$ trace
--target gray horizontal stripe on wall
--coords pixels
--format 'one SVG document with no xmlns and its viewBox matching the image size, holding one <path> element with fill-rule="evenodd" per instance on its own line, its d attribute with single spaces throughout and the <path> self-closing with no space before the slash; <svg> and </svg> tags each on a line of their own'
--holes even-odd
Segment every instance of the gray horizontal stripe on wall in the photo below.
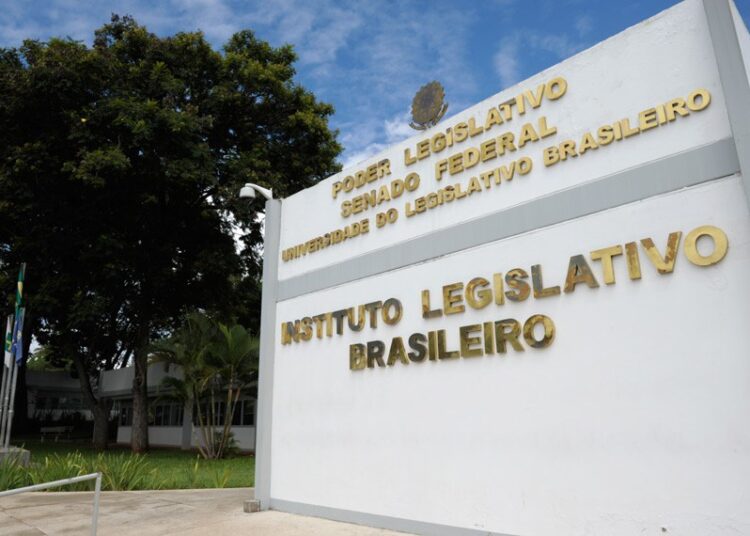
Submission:
<svg viewBox="0 0 750 536">
<path fill-rule="evenodd" d="M 620 172 L 507 209 L 421 236 L 288 279 L 279 281 L 277 300 L 282 301 L 445 255 L 601 211 L 733 174 L 739 172 L 739 163 L 733 138 L 728 138 Z"/>
<path fill-rule="evenodd" d="M 339 521 L 404 532 L 434 536 L 514 536 L 509 534 L 493 532 L 483 530 L 464 528 L 379 515 L 320 506 L 275 499 L 271 498 L 271 509 L 301 515 L 324 518 Z"/>
</svg>

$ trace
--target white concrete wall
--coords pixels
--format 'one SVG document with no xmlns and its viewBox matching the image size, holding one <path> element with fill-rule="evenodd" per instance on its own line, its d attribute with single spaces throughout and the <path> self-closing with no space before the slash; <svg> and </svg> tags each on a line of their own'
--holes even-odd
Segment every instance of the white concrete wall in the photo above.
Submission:
<svg viewBox="0 0 750 536">
<path fill-rule="evenodd" d="M 282 347 L 276 340 L 272 441 L 271 496 L 276 499 L 448 525 L 518 535 L 606 534 L 610 536 L 663 533 L 686 535 L 750 534 L 750 377 L 750 277 L 750 218 L 739 178 L 732 177 L 578 219 L 385 274 L 281 302 L 277 307 L 280 321 L 396 296 L 405 306 L 401 323 Z M 659 276 L 641 249 L 642 281 L 629 281 L 623 257 L 615 259 L 616 285 L 603 285 L 600 266 L 592 263 L 602 287 L 593 290 L 580 285 L 573 293 L 468 311 L 458 315 L 426 320 L 421 318 L 420 289 L 429 288 L 436 297 L 442 285 L 541 263 L 546 285 L 563 285 L 569 256 L 650 236 L 662 252 L 669 233 L 711 224 L 726 230 L 731 245 L 726 259 L 712 267 L 691 265 L 680 248 L 674 273 Z M 556 341 L 547 349 L 468 359 L 417 363 L 356 371 L 348 370 L 348 344 L 446 328 L 450 349 L 458 346 L 458 326 L 512 317 L 523 320 L 535 313 L 550 315 L 557 327 Z"/>
<path fill-rule="evenodd" d="M 149 443 L 154 446 L 166 446 L 181 447 L 181 426 L 151 426 L 149 429 Z M 255 426 L 233 426 L 232 431 L 240 449 L 243 450 L 254 450 L 255 446 Z M 128 426 L 118 426 L 116 442 L 122 444 L 129 444 L 131 440 L 132 427 Z M 192 440 L 192 446 L 196 447 L 200 441 L 200 429 L 197 427 L 193 427 Z"/>
<path fill-rule="evenodd" d="M 738 175 L 601 212 L 378 275 L 282 301 L 277 305 L 276 324 L 393 297 L 403 301 L 404 317 L 397 325 L 377 327 L 283 346 L 277 330 L 274 358 L 270 495 L 273 500 L 514 535 L 591 535 L 674 534 L 697 536 L 750 533 L 750 329 L 750 216 Z M 284 280 L 358 256 L 650 162 L 731 137 L 731 133 L 702 2 L 689 0 L 459 114 L 355 167 L 361 169 L 388 156 L 393 173 L 374 187 L 417 170 L 423 180 L 419 190 L 364 213 L 373 228 L 369 234 L 289 262 L 280 262 L 279 279 Z M 663 253 L 668 234 L 705 225 L 719 226 L 729 235 L 728 257 L 713 267 L 690 264 L 681 246 L 673 274 L 658 274 L 639 244 L 642 280 L 630 281 L 623 256 L 615 259 L 616 285 L 604 285 L 600 263 L 591 262 L 601 288 L 578 287 L 572 294 L 503 304 L 434 319 L 422 319 L 420 290 L 429 289 L 437 307 L 442 285 L 542 264 L 545 285 L 563 285 L 570 256 L 651 237 Z M 459 326 L 511 318 L 523 321 L 533 314 L 547 314 L 556 323 L 556 339 L 550 348 L 467 359 L 442 360 L 357 371 L 349 370 L 349 345 L 447 329 L 449 349 L 457 349 Z M 642 110 L 699 88 L 709 89 L 713 101 L 706 110 L 547 169 L 541 159 L 542 149 L 619 119 L 633 118 Z M 564 76 L 569 85 L 566 96 L 408 168 L 403 166 L 403 149 L 470 116 L 481 122 L 488 108 L 556 76 Z M 354 170 L 349 169 L 283 201 L 281 250 L 360 219 L 339 216 L 339 203 L 371 188 L 331 197 L 331 185 Z M 438 183 L 434 180 L 434 162 L 543 115 L 559 130 L 557 135 Z M 534 171 L 502 186 L 409 219 L 404 218 L 403 204 L 447 184 L 466 183 L 469 177 L 526 154 L 534 159 Z M 402 212 L 397 224 L 375 230 L 374 213 L 392 206 Z M 742 27 L 739 38 L 746 56 L 750 40 Z"/>
<path fill-rule="evenodd" d="M 731 136 L 702 2 L 689 0 L 483 101 L 363 162 L 284 200 L 280 243 L 283 250 L 366 217 L 370 219 L 370 233 L 288 262 L 280 261 L 279 278 L 283 280 L 446 227 L 526 202 L 551 193 L 573 187 L 625 169 Z M 546 168 L 541 157 L 543 148 L 571 139 L 578 141 L 583 133 L 624 118 L 630 118 L 632 124 L 640 111 L 676 97 L 684 97 L 697 88 L 707 88 L 714 98 L 708 109 L 628 139 L 588 153 L 585 157 Z M 417 142 L 471 117 L 483 125 L 488 109 L 557 76 L 563 76 L 569 84 L 567 94 L 555 101 L 544 102 L 539 108 L 408 167 L 404 166 L 404 149 L 410 147 L 413 155 Z M 559 129 L 556 135 L 527 145 L 508 156 L 485 162 L 461 174 L 435 181 L 434 165 L 437 161 L 509 130 L 517 135 L 522 123 L 535 122 L 541 115 Z M 448 184 L 461 183 L 465 189 L 469 177 L 505 164 L 522 156 L 531 156 L 534 162 L 533 172 L 495 188 L 411 218 L 404 215 L 404 204 Z M 422 184 L 417 191 L 404 194 L 396 200 L 347 218 L 340 216 L 340 203 L 414 171 L 420 174 Z M 390 158 L 393 175 L 332 199 L 332 183 L 386 157 Z M 375 212 L 396 207 L 401 213 L 398 221 L 381 229 L 375 229 Z"/>
</svg>

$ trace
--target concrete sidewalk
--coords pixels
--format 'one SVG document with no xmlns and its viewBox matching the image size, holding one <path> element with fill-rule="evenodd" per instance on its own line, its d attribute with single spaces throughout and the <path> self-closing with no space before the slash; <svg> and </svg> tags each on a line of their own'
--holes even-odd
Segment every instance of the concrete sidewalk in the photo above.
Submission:
<svg viewBox="0 0 750 536">
<path fill-rule="evenodd" d="M 111 492 L 103 492 L 101 497 L 98 535 L 103 536 L 165 536 L 172 535 L 189 536 L 208 535 L 212 536 L 259 535 L 298 536 L 323 535 L 373 536 L 404 535 L 396 532 L 271 511 L 249 514 L 243 512 L 243 501 L 253 496 L 252 488 L 229 489 Z M 92 492 L 34 492 L 0 499 L 0 535 L 11 536 L 65 535 L 70 536 L 86 535 L 90 533 L 93 496 Z"/>
</svg>

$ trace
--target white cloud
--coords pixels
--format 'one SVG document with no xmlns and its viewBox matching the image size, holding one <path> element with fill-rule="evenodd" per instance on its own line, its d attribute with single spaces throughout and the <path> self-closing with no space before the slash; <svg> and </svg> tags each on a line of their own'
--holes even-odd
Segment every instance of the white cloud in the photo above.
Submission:
<svg viewBox="0 0 750 536">
<path fill-rule="evenodd" d="M 410 115 L 410 111 L 405 111 L 405 112 L 394 117 L 389 120 L 385 120 L 384 125 L 386 140 L 390 144 L 399 142 L 413 135 L 415 132 L 409 125 L 411 120 Z"/>
<path fill-rule="evenodd" d="M 347 43 L 353 32 L 359 29 L 363 19 L 362 14 L 352 9 L 344 9 L 336 2 L 329 0 L 322 0 L 316 3 L 302 0 L 277 0 L 256 6 L 247 15 L 245 19 L 249 26 L 262 25 L 272 28 L 279 41 L 294 44 L 302 64 L 321 64 L 335 61 L 337 54 Z"/>
<path fill-rule="evenodd" d="M 586 42 L 574 39 L 565 34 L 552 34 L 529 31 L 519 31 L 514 34 L 503 39 L 494 57 L 494 67 L 503 87 L 506 88 L 513 85 L 522 79 L 519 61 L 521 54 L 528 55 L 530 51 L 541 51 L 553 55 L 556 59 L 561 60 L 574 55 L 586 47 Z"/>
<path fill-rule="evenodd" d="M 353 153 L 347 153 L 346 159 L 343 162 L 343 168 L 347 169 L 351 167 L 355 167 L 362 162 L 387 148 L 389 144 L 377 143 L 373 143 L 364 147 L 360 150 Z"/>
<path fill-rule="evenodd" d="M 578 17 L 575 23 L 575 27 L 577 31 L 579 36 L 583 36 L 589 33 L 593 28 L 593 22 L 592 18 L 588 15 L 583 15 Z"/>
<path fill-rule="evenodd" d="M 356 165 L 384 150 L 390 146 L 414 135 L 416 131 L 409 126 L 410 118 L 410 112 L 406 111 L 383 121 L 381 125 L 375 124 L 375 128 L 370 127 L 363 132 L 383 132 L 384 136 L 380 139 L 373 135 L 365 135 L 358 140 L 355 136 L 347 135 L 343 140 L 346 146 L 359 148 L 352 152 L 347 152 L 343 164 L 345 168 Z"/>
<path fill-rule="evenodd" d="M 519 50 L 519 39 L 516 37 L 505 37 L 502 41 L 500 46 L 494 57 L 494 62 L 496 71 L 504 88 L 509 87 L 519 81 L 520 77 L 518 62 Z"/>
<path fill-rule="evenodd" d="M 548 34 L 528 33 L 528 43 L 532 48 L 545 51 L 551 53 L 561 60 L 574 55 L 585 47 L 585 43 L 570 38 L 564 34 Z"/>
</svg>

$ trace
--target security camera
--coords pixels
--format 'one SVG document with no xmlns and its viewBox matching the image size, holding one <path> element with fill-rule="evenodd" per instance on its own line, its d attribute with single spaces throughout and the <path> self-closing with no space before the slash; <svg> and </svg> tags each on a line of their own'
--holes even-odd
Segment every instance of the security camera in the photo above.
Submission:
<svg viewBox="0 0 750 536">
<path fill-rule="evenodd" d="M 270 200 L 273 198 L 272 189 L 267 189 L 252 183 L 246 183 L 244 187 L 242 187 L 239 193 L 240 198 L 254 199 L 256 197 L 256 193 L 260 193 L 266 200 Z"/>
</svg>

